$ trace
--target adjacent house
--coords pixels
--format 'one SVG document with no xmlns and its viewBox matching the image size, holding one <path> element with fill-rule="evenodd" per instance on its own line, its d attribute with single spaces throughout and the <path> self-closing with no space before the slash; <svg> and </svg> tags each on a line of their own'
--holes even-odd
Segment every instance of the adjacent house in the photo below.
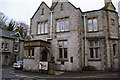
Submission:
<svg viewBox="0 0 120 80">
<path fill-rule="evenodd" d="M 13 32 L 9 31 L 8 31 L 1 29 L 0 30 L 0 64 L 3 66 L 9 66 L 13 64 L 13 62 L 17 61 L 18 60 L 22 60 L 23 48 L 23 43 L 24 45 L 23 40 L 23 39 L 18 36 L 19 35 Z"/>
<path fill-rule="evenodd" d="M 48 7 L 46 3 L 44 2 L 41 3 L 37 10 L 34 14 L 31 19 L 30 28 L 30 35 L 29 39 L 25 42 L 24 47 L 24 69 L 27 70 L 39 70 L 39 62 L 42 61 L 50 62 L 50 61 L 54 60 L 55 64 L 54 68 L 58 70 L 81 70 L 83 66 L 88 66 L 88 65 L 96 67 L 97 70 L 105 70 L 107 69 L 118 70 L 118 64 L 119 60 L 118 54 L 119 56 L 118 49 L 118 42 L 119 40 L 118 35 L 119 31 L 118 18 L 118 14 L 111 0 L 105 0 L 105 6 L 98 10 L 89 11 L 85 12 L 82 12 L 80 8 L 77 8 L 71 3 L 67 0 L 58 0 L 54 1 L 54 0 L 52 2 L 52 6 Z"/>
</svg>

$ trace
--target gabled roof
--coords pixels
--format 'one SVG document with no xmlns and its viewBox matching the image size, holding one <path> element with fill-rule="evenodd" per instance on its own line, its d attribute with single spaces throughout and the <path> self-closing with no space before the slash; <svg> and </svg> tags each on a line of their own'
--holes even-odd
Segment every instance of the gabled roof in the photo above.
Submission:
<svg viewBox="0 0 120 80">
<path fill-rule="evenodd" d="M 52 4 L 50 8 L 52 10 L 53 10 L 59 2 L 61 0 L 56 1 L 58 2 L 52 2 Z M 74 7 L 76 9 L 80 9 L 81 13 L 82 12 L 80 8 L 76 8 L 71 2 L 67 1 L 67 3 L 68 3 Z"/>
<path fill-rule="evenodd" d="M 43 1 L 38 8 L 34 14 L 31 19 L 33 19 L 33 18 L 43 3 L 44 4 L 49 8 L 47 9 L 50 9 L 47 4 Z"/>
</svg>

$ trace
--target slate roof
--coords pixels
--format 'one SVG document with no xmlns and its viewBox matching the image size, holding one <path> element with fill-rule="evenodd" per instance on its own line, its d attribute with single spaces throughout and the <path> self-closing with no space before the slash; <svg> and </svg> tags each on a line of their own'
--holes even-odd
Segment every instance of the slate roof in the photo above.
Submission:
<svg viewBox="0 0 120 80">
<path fill-rule="evenodd" d="M 10 38 L 14 39 L 15 38 L 11 35 L 14 34 L 14 32 L 8 31 L 1 29 L 0 30 L 0 37 Z"/>
<path fill-rule="evenodd" d="M 0 37 L 5 38 L 14 39 L 16 38 L 12 35 L 16 34 L 14 32 L 1 29 L 0 30 Z M 24 39 L 20 36 L 19 39 L 22 40 Z"/>
</svg>

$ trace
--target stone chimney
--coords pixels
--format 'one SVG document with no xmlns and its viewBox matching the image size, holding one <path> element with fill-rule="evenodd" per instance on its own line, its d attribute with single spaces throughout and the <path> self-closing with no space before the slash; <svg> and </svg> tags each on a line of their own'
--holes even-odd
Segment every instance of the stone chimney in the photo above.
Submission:
<svg viewBox="0 0 120 80">
<path fill-rule="evenodd" d="M 107 4 L 112 2 L 112 0 L 104 0 L 105 4 L 106 6 Z"/>
</svg>

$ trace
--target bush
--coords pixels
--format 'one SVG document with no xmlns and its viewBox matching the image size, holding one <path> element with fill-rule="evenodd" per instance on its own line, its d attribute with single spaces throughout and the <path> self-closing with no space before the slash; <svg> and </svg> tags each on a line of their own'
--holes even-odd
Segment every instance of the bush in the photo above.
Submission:
<svg viewBox="0 0 120 80">
<path fill-rule="evenodd" d="M 82 71 L 95 71 L 97 69 L 93 66 L 84 66 L 82 69 Z"/>
</svg>

